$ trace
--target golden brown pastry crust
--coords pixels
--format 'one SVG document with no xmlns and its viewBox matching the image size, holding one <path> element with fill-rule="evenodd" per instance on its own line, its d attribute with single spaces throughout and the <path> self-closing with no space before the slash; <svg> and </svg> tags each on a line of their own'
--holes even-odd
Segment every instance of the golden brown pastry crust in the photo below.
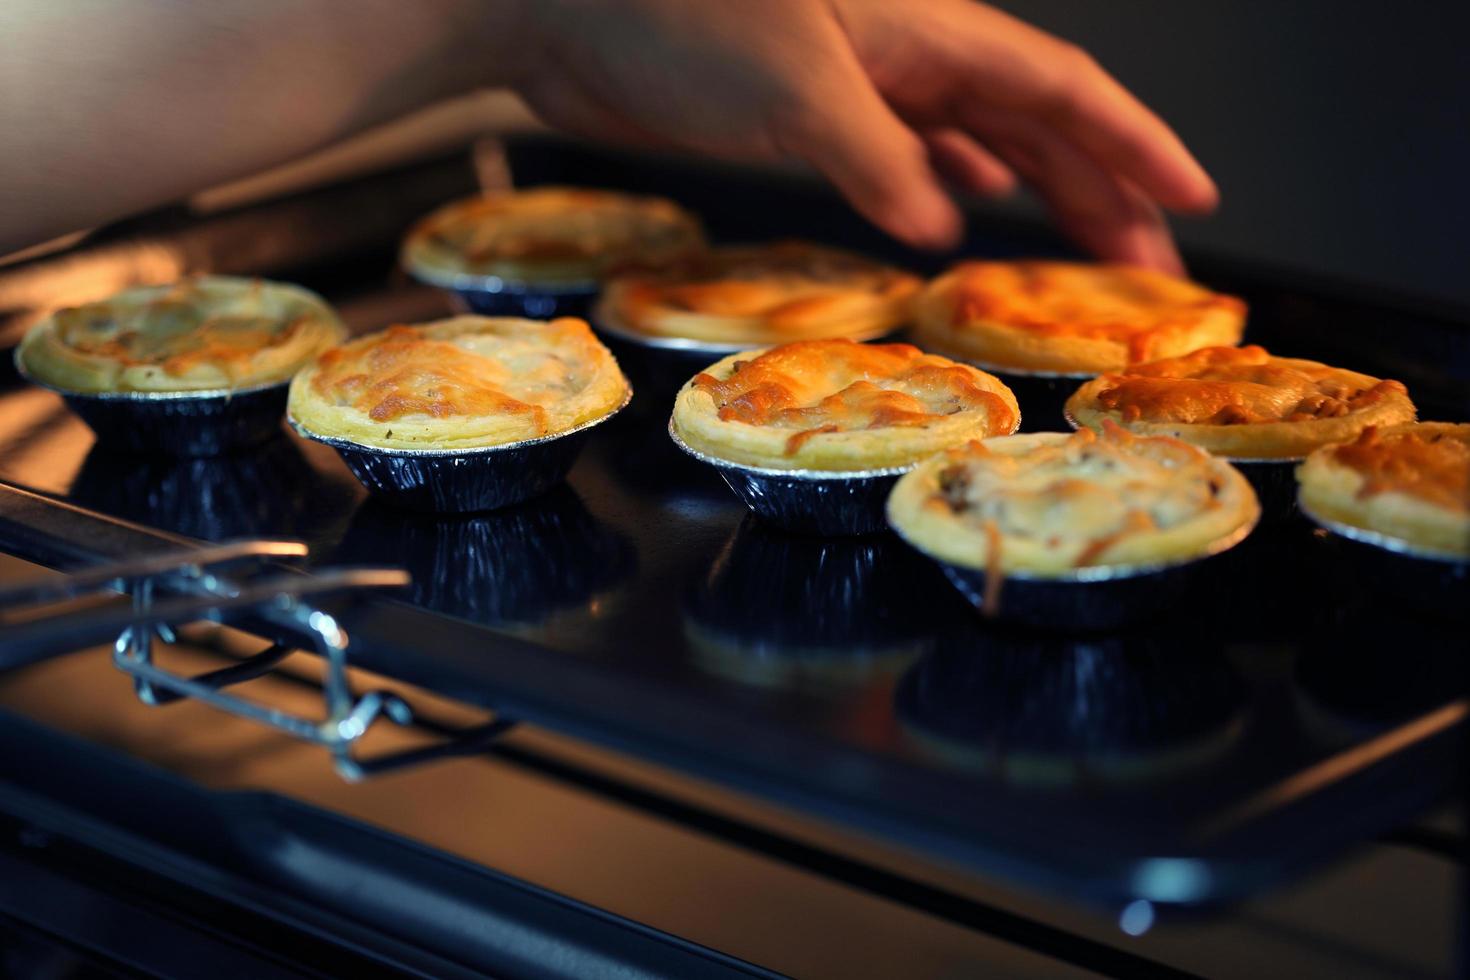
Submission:
<svg viewBox="0 0 1470 980">
<path fill-rule="evenodd" d="M 682 388 L 676 401 L 671 422 L 675 431 L 686 444 L 700 452 L 742 464 L 766 468 L 858 471 L 904 466 L 958 442 L 1015 431 L 1020 413 L 1012 393 L 998 380 L 976 368 L 924 353 L 907 344 L 865 345 L 842 339 L 801 342 L 727 356 Z"/>
<path fill-rule="evenodd" d="M 450 286 L 457 277 L 495 277 L 511 283 L 566 288 L 592 285 L 621 270 L 661 268 L 703 250 L 703 234 L 695 217 L 667 199 L 580 188 L 540 187 L 521 191 L 494 192 L 451 203 L 421 220 L 409 233 L 402 248 L 402 265 L 421 279 Z"/>
<path fill-rule="evenodd" d="M 509 318 L 462 316 L 418 326 L 395 326 L 327 351 L 293 380 L 288 403 L 289 417 L 312 434 L 383 448 L 460 450 L 507 444 L 557 434 L 608 415 L 626 402 L 631 390 L 611 354 L 600 344 L 582 319 L 562 318 L 548 322 Z"/>
<path fill-rule="evenodd" d="M 347 332 L 330 307 L 317 295 L 299 287 L 257 279 L 203 275 L 168 285 L 130 288 L 106 300 L 58 311 L 29 330 L 19 349 L 20 364 L 33 380 L 67 391 L 94 394 L 126 392 L 193 393 L 234 390 L 283 382 L 318 353 L 343 339 Z"/>
<path fill-rule="evenodd" d="M 1421 551 L 1451 558 L 1470 559 L 1470 424 L 1425 422 L 1366 429 L 1352 441 L 1316 450 L 1297 470 L 1302 506 L 1318 517 L 1370 531 L 1407 544 Z"/>
<path fill-rule="evenodd" d="M 962 262 L 931 282 L 916 300 L 912 332 L 919 345 L 995 369 L 1067 374 L 1090 374 L 1118 370 L 1131 363 L 1178 355 L 1201 347 L 1238 344 L 1243 331 L 1246 304 L 1234 297 L 1218 294 L 1191 282 L 1137 267 L 1039 260 Z"/>
<path fill-rule="evenodd" d="M 1138 437 L 1110 424 L 1102 436 L 1085 429 L 1073 434 L 1039 433 L 968 443 L 928 460 L 900 479 L 887 504 L 890 523 L 912 546 L 942 561 L 967 568 L 1044 577 L 1064 576 L 1084 566 L 1168 564 L 1196 559 L 1245 534 L 1260 516 L 1259 504 L 1247 480 L 1226 462 L 1179 441 L 1162 437 Z"/>
<path fill-rule="evenodd" d="M 1097 429 L 1107 418 L 1138 434 L 1173 436 L 1214 453 L 1238 459 L 1300 459 L 1320 446 L 1352 439 L 1366 427 L 1412 422 L 1416 411 L 1403 385 L 1307 360 L 1273 357 L 1260 346 L 1205 348 L 1180 357 L 1158 360 L 1104 375 L 1082 385 L 1067 401 L 1067 412 L 1079 425 Z"/>
<path fill-rule="evenodd" d="M 607 283 L 593 318 L 610 329 L 658 338 L 678 338 L 755 347 L 801 340 L 834 338 L 871 339 L 892 331 L 908 320 L 910 302 L 920 286 L 917 277 L 852 253 L 800 242 L 785 242 L 761 246 L 716 249 L 695 260 L 662 274 L 621 276 Z"/>
</svg>

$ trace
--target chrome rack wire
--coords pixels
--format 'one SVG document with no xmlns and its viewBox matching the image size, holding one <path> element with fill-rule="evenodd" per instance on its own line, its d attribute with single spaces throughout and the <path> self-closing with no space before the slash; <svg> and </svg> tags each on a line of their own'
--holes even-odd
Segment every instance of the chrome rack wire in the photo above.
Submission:
<svg viewBox="0 0 1470 980">
<path fill-rule="evenodd" d="M 377 689 L 356 697 L 347 674 L 349 638 L 337 618 L 308 600 L 327 594 L 407 586 L 409 574 L 395 568 L 341 568 L 309 574 L 265 568 L 271 560 L 304 557 L 308 549 L 295 541 L 249 540 L 167 551 L 0 589 L 0 613 L 17 622 L 9 626 L 0 618 L 0 671 L 110 640 L 114 665 L 131 677 L 139 700 L 156 707 L 189 698 L 329 749 L 335 770 L 348 781 L 444 756 L 475 752 L 515 723 L 502 718 L 454 733 L 447 741 L 365 760 L 357 758 L 353 748 L 381 716 L 403 727 L 413 724 L 413 710 L 401 696 Z M 224 668 L 189 677 L 161 667 L 154 658 L 154 641 L 177 642 L 176 625 L 204 620 L 220 622 L 233 613 L 265 621 L 292 638 L 303 638 L 325 662 L 325 718 L 311 719 L 232 694 L 226 688 L 266 675 L 297 647 L 277 641 L 259 653 Z M 102 603 L 79 612 L 69 607 L 47 610 L 46 605 L 68 600 L 105 597 L 108 592 L 126 594 L 129 602 Z"/>
</svg>

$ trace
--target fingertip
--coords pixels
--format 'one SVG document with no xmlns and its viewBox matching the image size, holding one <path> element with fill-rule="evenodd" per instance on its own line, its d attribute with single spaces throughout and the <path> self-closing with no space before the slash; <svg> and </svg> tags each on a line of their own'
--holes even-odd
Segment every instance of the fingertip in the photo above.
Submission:
<svg viewBox="0 0 1470 980">
<path fill-rule="evenodd" d="M 1186 181 L 1182 183 L 1172 200 L 1163 202 L 1169 209 L 1178 213 L 1201 215 L 1210 214 L 1218 208 L 1220 201 L 1220 194 L 1217 183 L 1201 168 Z"/>
<path fill-rule="evenodd" d="M 918 248 L 934 251 L 950 250 L 958 246 L 963 236 L 963 218 L 954 202 L 936 186 L 916 194 L 905 204 L 900 217 L 889 230 L 899 238 Z"/>
</svg>

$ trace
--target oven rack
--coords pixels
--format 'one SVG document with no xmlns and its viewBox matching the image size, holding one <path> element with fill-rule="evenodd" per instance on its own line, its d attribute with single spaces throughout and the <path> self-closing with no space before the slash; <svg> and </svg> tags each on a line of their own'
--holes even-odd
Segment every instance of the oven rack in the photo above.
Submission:
<svg viewBox="0 0 1470 980">
<path fill-rule="evenodd" d="M 361 758 L 355 748 L 381 718 L 401 727 L 414 725 L 414 709 L 402 695 L 377 689 L 355 694 L 348 671 L 349 636 L 337 618 L 314 600 L 334 594 L 354 595 L 409 585 L 409 573 L 392 567 L 342 567 L 306 575 L 279 562 L 308 556 L 307 546 L 291 540 L 251 539 L 198 547 L 181 547 L 0 588 L 0 672 L 103 642 L 111 642 L 113 664 L 132 680 L 139 701 L 158 708 L 187 698 L 327 749 L 337 774 L 350 781 L 443 757 L 477 751 L 515 724 L 502 716 L 483 724 L 456 730 L 432 745 Z M 278 632 L 263 650 L 226 667 L 190 676 L 162 667 L 155 656 L 154 642 L 176 643 L 180 624 L 202 621 L 222 622 L 245 617 Z M 235 694 L 229 688 L 265 676 L 304 644 L 324 662 L 323 717 L 311 718 Z M 77 610 L 78 599 L 90 603 Z"/>
</svg>

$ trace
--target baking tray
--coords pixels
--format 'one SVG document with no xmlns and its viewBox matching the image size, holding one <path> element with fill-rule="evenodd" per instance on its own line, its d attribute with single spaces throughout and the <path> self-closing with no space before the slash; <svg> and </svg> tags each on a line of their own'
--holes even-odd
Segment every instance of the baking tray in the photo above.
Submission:
<svg viewBox="0 0 1470 980">
<path fill-rule="evenodd" d="M 402 599 L 373 599 L 348 615 L 355 663 L 383 674 L 737 787 L 937 856 L 961 868 L 1089 902 L 1198 906 L 1238 899 L 1283 881 L 1414 815 L 1460 786 L 1464 712 L 1463 628 L 1380 587 L 1335 576 L 1308 524 L 1286 520 L 1262 529 L 1213 583 L 1164 619 L 1120 634 L 1071 638 L 1000 629 L 979 620 L 933 569 L 889 535 L 843 540 L 786 535 L 753 522 L 714 474 L 681 456 L 665 436 L 666 406 L 635 404 L 594 435 L 564 490 L 505 512 L 434 520 L 370 502 L 331 451 L 287 435 L 255 452 L 207 461 L 156 461 L 108 456 L 53 395 L 8 378 L 0 388 L 0 480 L 0 547 L 46 564 L 69 565 L 146 550 L 154 536 L 48 502 L 52 498 L 189 537 L 294 536 L 309 542 L 319 566 L 396 558 L 415 574 L 415 589 Z M 1466 419 L 1470 316 L 1204 258 L 1194 261 L 1199 277 L 1245 296 L 1253 308 L 1248 338 L 1287 356 L 1310 356 L 1406 381 L 1427 418 Z M 876 253 L 930 272 L 946 260 L 897 250 L 812 184 L 527 141 L 511 149 L 521 182 L 571 182 L 662 192 L 701 212 L 715 238 L 732 241 L 799 235 Z M 444 311 L 440 295 L 393 282 L 386 259 L 320 281 L 359 329 Z M 975 218 L 965 253 L 987 255 L 1065 252 L 1036 227 Z"/>
</svg>

